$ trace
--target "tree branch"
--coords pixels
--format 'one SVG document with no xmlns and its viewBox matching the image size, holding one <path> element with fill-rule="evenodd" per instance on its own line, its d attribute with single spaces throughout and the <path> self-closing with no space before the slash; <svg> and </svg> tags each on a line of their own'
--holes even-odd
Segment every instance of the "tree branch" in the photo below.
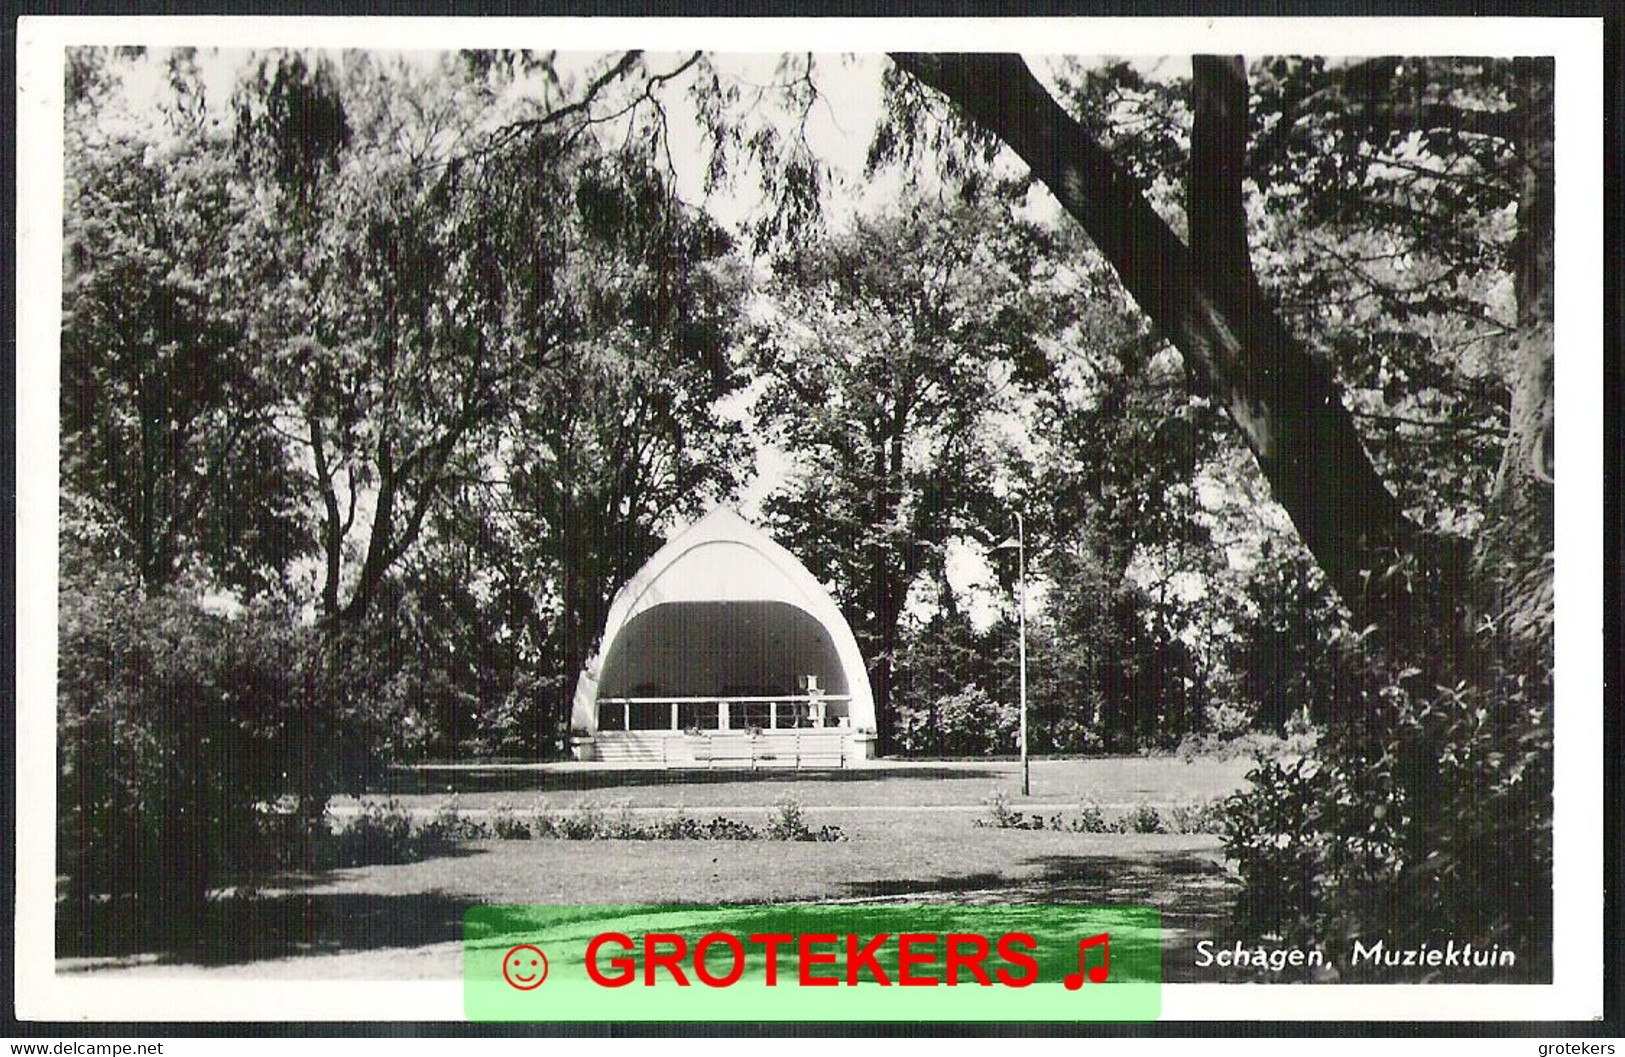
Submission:
<svg viewBox="0 0 1625 1057">
<path fill-rule="evenodd" d="M 1416 596 L 1438 599 L 1437 581 L 1458 565 L 1459 541 L 1425 541 L 1376 472 L 1328 371 L 1288 332 L 1252 282 L 1214 283 L 1108 152 L 1045 91 L 1018 55 L 894 54 L 900 67 L 955 101 L 973 121 L 997 135 L 1024 160 L 1091 237 L 1140 306 L 1186 358 L 1238 426 L 1278 500 L 1288 512 L 1304 542 L 1360 622 L 1381 626 L 1390 645 L 1416 651 L 1448 621 Z M 1426 584 L 1395 573 L 1410 558 Z"/>
</svg>

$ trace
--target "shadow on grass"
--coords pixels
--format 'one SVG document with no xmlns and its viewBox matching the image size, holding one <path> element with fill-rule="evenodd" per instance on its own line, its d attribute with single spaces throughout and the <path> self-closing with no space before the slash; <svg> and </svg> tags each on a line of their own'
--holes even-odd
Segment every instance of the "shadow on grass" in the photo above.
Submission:
<svg viewBox="0 0 1625 1057">
<path fill-rule="evenodd" d="M 139 955 L 168 964 L 222 966 L 295 956 L 409 949 L 462 940 L 464 914 L 479 899 L 436 892 L 394 895 L 316 891 L 345 883 L 344 871 L 313 870 L 257 877 L 265 892 L 215 898 L 190 922 L 129 902 L 98 901 L 80 909 L 66 902 L 58 904 L 57 956 L 66 959 L 128 959 Z M 841 885 L 837 899 L 943 907 L 1079 905 L 1154 906 L 1160 911 L 1165 951 L 1164 981 L 1196 979 L 1188 954 L 1197 938 L 1224 940 L 1236 886 L 1213 856 L 1187 851 L 1117 855 L 1048 855 L 1016 859 L 1009 873 L 985 870 L 967 874 L 853 881 Z M 446 850 L 447 855 L 479 854 L 465 845 Z"/>
<path fill-rule="evenodd" d="M 276 870 L 236 879 L 238 887 L 219 891 L 202 906 L 186 912 L 161 900 L 130 897 L 81 901 L 59 899 L 56 908 L 56 957 L 72 959 L 155 959 L 161 963 L 225 965 L 300 955 L 415 947 L 461 939 L 462 914 L 478 900 L 428 893 L 393 895 L 309 891 L 344 883 L 343 867 Z M 481 853 L 469 845 L 447 845 L 424 859 L 460 858 Z"/>
<path fill-rule="evenodd" d="M 181 936 L 147 913 L 130 905 L 99 904 L 85 920 L 69 920 L 64 916 L 58 919 L 57 952 L 58 958 L 122 958 L 155 954 L 160 962 L 212 966 L 238 964 L 301 955 L 413 948 L 462 939 L 463 915 L 475 900 L 434 894 L 397 895 L 292 893 L 274 896 L 242 897 L 213 900 Z"/>
<path fill-rule="evenodd" d="M 941 767 L 810 770 L 767 769 L 763 770 L 735 769 L 608 770 L 557 771 L 518 770 L 495 765 L 488 767 L 439 767 L 429 765 L 392 771 L 368 792 L 385 795 L 450 793 L 577 791 L 630 787 L 748 783 L 769 785 L 793 783 L 870 783 L 903 780 L 962 780 L 984 782 L 1008 776 L 1005 772 L 979 768 Z"/>
<path fill-rule="evenodd" d="M 1156 907 L 1161 913 L 1163 983 L 1337 983 L 1337 977 L 1310 966 L 1267 969 L 1246 963 L 1224 966 L 1214 961 L 1199 966 L 1197 943 L 1213 940 L 1212 952 L 1231 949 L 1238 941 L 1245 951 L 1289 950 L 1289 945 L 1261 942 L 1235 929 L 1232 913 L 1241 883 L 1226 871 L 1217 853 L 1169 852 L 1122 856 L 1100 855 L 1048 855 L 1021 859 L 1022 876 L 1014 878 L 987 872 L 959 876 L 851 883 L 846 886 L 853 897 L 900 903 L 944 903 L 960 906 L 1018 904 L 1142 905 Z M 1433 976 L 1437 983 L 1517 984 L 1551 982 L 1550 944 L 1537 941 L 1534 951 L 1520 951 L 1514 966 Z M 1427 969 L 1388 970 L 1372 978 L 1350 977 L 1345 983 L 1431 983 Z M 1324 946 L 1325 956 L 1335 960 L 1348 952 Z"/>
<path fill-rule="evenodd" d="M 1222 940 L 1229 930 L 1237 886 L 1215 856 L 1189 852 L 1146 853 L 1133 856 L 1089 855 L 1049 855 L 1020 859 L 1021 877 L 1011 877 L 989 872 L 945 877 L 856 882 L 846 885 L 851 897 L 911 903 L 949 902 L 962 905 L 1051 904 L 1154 906 L 1160 911 L 1165 950 L 1180 956 L 1164 958 L 1164 982 L 1213 980 L 1212 975 L 1198 976 L 1190 958 L 1183 956 L 1199 938 Z"/>
<path fill-rule="evenodd" d="M 342 871 L 290 872 L 260 879 L 268 893 L 212 899 L 194 922 L 177 922 L 174 917 L 126 902 L 98 902 L 79 912 L 66 902 L 58 905 L 57 954 L 60 958 L 119 959 L 142 955 L 170 964 L 230 965 L 291 956 L 415 948 L 462 939 L 463 914 L 480 900 L 437 893 L 386 895 L 307 890 L 344 883 Z M 1216 936 L 1227 923 L 1234 885 L 1212 859 L 1185 851 L 1135 856 L 1055 855 L 1019 860 L 1020 877 L 988 870 L 963 875 L 848 882 L 840 893 L 848 899 L 943 906 L 1080 904 L 1085 905 L 1150 905 L 1161 910 L 1163 935 Z M 460 847 L 449 854 L 478 854 Z M 293 891 L 269 891 L 271 883 Z"/>
<path fill-rule="evenodd" d="M 804 937 L 808 943 L 834 949 L 824 963 L 838 966 L 844 948 L 848 982 L 861 972 L 888 983 L 906 978 L 903 955 L 906 944 L 953 950 L 975 949 L 971 936 L 983 937 L 982 959 L 1003 933 L 1026 933 L 1039 941 L 1028 947 L 1038 966 L 1038 979 L 1059 982 L 1077 968 L 1077 938 L 1109 930 L 1113 982 L 1155 982 L 1160 979 L 1160 936 L 1156 913 L 1141 907 L 1067 907 L 1038 904 L 982 906 L 942 903 L 907 906 L 850 903 L 837 905 L 691 906 L 567 908 L 545 907 L 482 907 L 467 920 L 470 949 L 498 951 L 516 942 L 538 936 L 562 939 L 566 948 L 587 943 L 588 937 L 610 930 L 635 937 L 654 927 L 684 937 L 691 949 L 704 935 L 720 933 L 744 938 L 761 936 Z M 766 962 L 747 958 L 745 979 L 765 984 Z M 926 953 L 924 977 L 943 980 L 944 967 L 932 953 Z M 865 949 L 864 968 L 852 968 L 854 950 Z"/>
<path fill-rule="evenodd" d="M 959 894 L 985 892 L 991 902 L 1031 902 L 1164 905 L 1166 914 L 1171 899 L 1173 909 L 1206 919 L 1228 911 L 1227 899 L 1234 893 L 1233 884 L 1215 856 L 1186 851 L 1146 852 L 1128 856 L 1090 854 L 1042 856 L 1022 859 L 1023 875 L 1016 879 L 992 872 L 919 880 L 892 879 L 852 883 L 847 886 L 855 897 L 881 898 L 909 894 Z"/>
</svg>

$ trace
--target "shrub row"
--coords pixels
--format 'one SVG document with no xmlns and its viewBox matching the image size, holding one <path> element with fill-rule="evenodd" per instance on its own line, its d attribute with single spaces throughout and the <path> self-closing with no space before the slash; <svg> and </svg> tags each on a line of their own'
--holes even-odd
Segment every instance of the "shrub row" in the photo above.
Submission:
<svg viewBox="0 0 1625 1057">
<path fill-rule="evenodd" d="M 1176 804 L 1162 810 L 1148 804 L 1140 804 L 1125 814 L 1109 818 L 1098 805 L 1087 803 L 1078 806 L 1075 814 L 1024 812 L 1012 809 L 1007 796 L 999 791 L 989 801 L 989 816 L 974 820 L 975 827 L 1082 833 L 1200 833 L 1219 834 L 1224 832 L 1223 804 L 1217 801 L 1205 804 Z"/>
<path fill-rule="evenodd" d="M 702 822 L 679 810 L 668 817 L 646 821 L 638 819 L 626 803 L 606 808 L 588 802 L 559 813 L 541 809 L 526 817 L 509 804 L 499 804 L 483 817 L 466 814 L 453 803 L 442 805 L 428 820 L 418 821 L 396 799 L 384 802 L 368 801 L 354 818 L 332 835 L 332 852 L 325 858 L 343 865 L 411 861 L 427 857 L 458 841 L 554 839 L 563 840 L 763 840 L 832 842 L 847 839 L 839 827 L 826 825 L 815 828 L 806 823 L 802 807 L 791 798 L 779 801 L 771 818 L 761 827 L 720 816 Z"/>
</svg>

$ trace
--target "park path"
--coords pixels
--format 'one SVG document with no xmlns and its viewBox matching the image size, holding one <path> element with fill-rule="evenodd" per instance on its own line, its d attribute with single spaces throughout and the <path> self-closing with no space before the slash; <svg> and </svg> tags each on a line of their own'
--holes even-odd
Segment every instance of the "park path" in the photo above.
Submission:
<svg viewBox="0 0 1625 1057">
<path fill-rule="evenodd" d="M 807 812 L 897 814 L 965 813 L 986 815 L 990 809 L 986 803 L 939 805 L 884 805 L 802 804 L 802 810 Z M 598 804 L 595 809 L 603 814 L 666 815 L 691 809 L 674 806 L 627 806 Z M 774 804 L 713 804 L 695 805 L 693 810 L 723 813 L 756 813 L 773 814 L 780 810 Z M 1094 806 L 1110 810 L 1131 810 L 1144 804 L 1158 807 L 1165 806 L 1167 802 L 1135 800 L 1118 802 L 1091 802 Z M 329 814 L 339 820 L 361 815 L 365 805 L 353 803 L 329 806 Z M 1025 808 L 1035 813 L 1071 810 L 1077 805 L 1045 802 L 1028 805 L 1012 805 L 1013 809 Z M 465 817 L 476 818 L 489 817 L 505 809 L 477 807 L 458 807 L 457 813 Z M 414 818 L 432 818 L 443 808 L 417 805 L 400 808 Z M 556 809 L 571 813 L 580 809 L 573 806 L 565 806 Z M 517 806 L 507 811 L 515 815 L 526 810 Z"/>
<path fill-rule="evenodd" d="M 845 812 L 848 818 L 875 816 L 948 818 L 989 810 L 995 798 L 1003 797 L 1009 810 L 1047 813 L 1073 811 L 1089 805 L 1117 813 L 1145 804 L 1156 807 L 1209 804 L 1245 787 L 1252 760 L 1182 760 L 1171 756 L 1032 761 L 1030 797 L 1020 795 L 1021 769 L 1015 761 L 872 761 L 860 767 L 824 771 L 776 769 L 665 770 L 660 768 L 615 768 L 593 764 L 445 764 L 397 768 L 367 797 L 371 803 L 392 799 L 415 814 L 453 805 L 462 813 L 504 808 L 521 812 L 592 807 L 599 811 L 708 810 L 754 814 L 789 796 L 808 812 Z M 353 813 L 360 801 L 337 797 L 332 806 L 338 814 Z"/>
</svg>

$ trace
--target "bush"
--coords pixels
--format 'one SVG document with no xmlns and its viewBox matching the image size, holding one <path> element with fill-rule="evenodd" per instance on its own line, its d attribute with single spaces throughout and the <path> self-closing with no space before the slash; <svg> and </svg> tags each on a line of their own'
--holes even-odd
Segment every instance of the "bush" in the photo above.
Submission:
<svg viewBox="0 0 1625 1057">
<path fill-rule="evenodd" d="M 1082 755 L 1094 755 L 1103 752 L 1104 743 L 1101 733 L 1091 722 L 1068 715 L 1062 715 L 1050 722 L 1046 728 L 1031 731 L 1030 736 L 1036 744 L 1033 751 L 1039 753 Z"/>
<path fill-rule="evenodd" d="M 806 823 L 802 804 L 792 795 L 787 794 L 775 801 L 775 812 L 767 824 L 766 831 L 768 839 L 794 841 L 806 840 L 810 830 Z"/>
<path fill-rule="evenodd" d="M 1015 749 L 1019 715 L 1017 706 L 1012 703 L 995 703 L 980 686 L 966 685 L 958 691 L 936 697 L 929 708 L 914 708 L 899 719 L 899 735 L 905 747 L 911 752 L 956 756 L 970 756 L 1009 752 Z"/>
<path fill-rule="evenodd" d="M 492 834 L 495 838 L 505 840 L 528 840 L 531 836 L 531 827 L 523 820 L 519 818 L 513 806 L 505 801 L 493 806 L 490 824 Z"/>
<path fill-rule="evenodd" d="M 80 910 L 98 896 L 136 899 L 182 936 L 224 870 L 308 863 L 327 798 L 341 779 L 333 712 L 327 705 L 312 633 L 256 611 L 228 620 L 175 596 L 142 597 L 136 585 L 111 577 L 64 577 L 60 602 L 59 755 L 59 867 Z"/>
<path fill-rule="evenodd" d="M 702 828 L 700 839 L 713 840 L 757 840 L 762 838 L 762 832 L 746 823 L 720 816 L 714 818 Z"/>
<path fill-rule="evenodd" d="M 411 814 L 393 798 L 383 803 L 371 801 L 363 802 L 360 812 L 334 836 L 337 865 L 348 866 L 415 861 L 422 857 L 419 842 L 414 834 Z"/>
<path fill-rule="evenodd" d="M 566 840 L 588 840 L 604 838 L 608 835 L 606 820 L 601 809 L 593 802 L 584 802 L 577 805 L 572 812 L 558 816 L 555 822 L 553 835 Z"/>
<path fill-rule="evenodd" d="M 615 816 L 603 827 L 605 831 L 602 835 L 612 839 L 645 839 L 645 828 L 638 823 L 630 801 L 626 800 L 617 803 Z"/>
<path fill-rule="evenodd" d="M 580 803 L 571 811 L 555 815 L 544 811 L 536 814 L 534 836 L 566 840 L 732 840 L 841 841 L 846 837 L 838 827 L 824 826 L 814 829 L 807 824 L 800 804 L 789 796 L 779 802 L 777 815 L 762 829 L 720 815 L 703 823 L 678 810 L 667 818 L 650 823 L 638 822 L 629 802 L 622 802 L 613 817 L 591 802 Z"/>
<path fill-rule="evenodd" d="M 847 839 L 838 826 L 808 826 L 799 803 L 788 797 L 780 801 L 779 814 L 762 828 L 720 816 L 703 823 L 677 810 L 671 817 L 649 824 L 638 822 L 629 803 L 622 803 L 612 816 L 592 802 L 583 802 L 571 810 L 555 814 L 539 809 L 529 821 L 521 818 L 510 804 L 495 804 L 486 819 L 471 817 L 462 811 L 454 798 L 442 804 L 431 818 L 418 825 L 398 801 L 364 801 L 358 814 L 335 834 L 327 831 L 316 858 L 321 866 L 347 866 L 418 861 L 445 850 L 450 843 L 471 840 L 523 840 L 547 838 L 566 840 L 725 840 L 840 841 Z"/>
<path fill-rule="evenodd" d="M 1043 829 L 1043 819 L 1035 814 L 1030 816 L 1022 812 L 1013 810 L 1010 806 L 1008 795 L 1002 790 L 996 790 L 987 801 L 990 818 L 974 820 L 975 826 L 1003 829 Z"/>
<path fill-rule="evenodd" d="M 1013 810 L 1003 790 L 995 792 L 988 800 L 988 817 L 973 820 L 973 825 L 980 828 L 1014 829 L 1080 833 L 1224 833 L 1224 804 L 1218 801 L 1202 804 L 1180 804 L 1170 807 L 1165 814 L 1150 804 L 1139 804 L 1131 812 L 1110 820 L 1098 805 L 1087 801 L 1079 805 L 1074 816 L 1059 811 L 1047 817 L 1036 812 L 1028 813 Z"/>
<path fill-rule="evenodd" d="M 1212 733 L 1187 735 L 1180 743 L 1176 751 L 1177 758 L 1191 763 L 1197 759 L 1224 761 L 1246 758 L 1256 759 L 1278 759 L 1303 755 L 1312 751 L 1318 737 L 1318 731 L 1310 726 L 1289 722 L 1286 735 L 1263 731 L 1248 731 L 1226 737 Z"/>
<path fill-rule="evenodd" d="M 1015 829 L 1037 831 L 1043 830 L 1099 833 L 1124 831 L 1123 823 L 1108 822 L 1097 805 L 1089 803 L 1080 806 L 1079 815 L 1069 820 L 1059 811 L 1047 817 L 1037 812 L 1028 813 L 1012 810 L 1008 797 L 1002 790 L 997 790 L 987 801 L 989 812 L 988 818 L 973 820 L 973 825 L 980 828 Z"/>
<path fill-rule="evenodd" d="M 1227 851 L 1244 880 L 1236 922 L 1247 934 L 1347 951 L 1346 938 L 1383 935 L 1396 948 L 1452 939 L 1485 947 L 1496 943 L 1519 952 L 1518 968 L 1538 978 L 1549 966 L 1551 930 L 1551 734 L 1549 681 L 1507 679 L 1493 693 L 1464 686 L 1427 693 L 1411 688 L 1408 671 L 1369 695 L 1367 715 L 1332 725 L 1310 754 L 1294 759 L 1259 759 L 1248 788 L 1226 803 Z M 1344 965 L 1344 979 L 1358 978 L 1353 967 Z"/>
<path fill-rule="evenodd" d="M 1223 800 L 1200 804 L 1174 804 L 1163 813 L 1162 821 L 1165 832 L 1183 834 L 1222 834 L 1226 832 Z"/>
<path fill-rule="evenodd" d="M 656 823 L 649 829 L 649 840 L 696 840 L 705 839 L 703 827 L 695 819 L 679 814 Z"/>
<path fill-rule="evenodd" d="M 1160 814 L 1154 806 L 1147 804 L 1139 804 L 1128 815 L 1126 821 L 1127 829 L 1132 832 L 1145 834 L 1164 832 L 1163 822 Z"/>
<path fill-rule="evenodd" d="M 1100 807 L 1092 802 L 1087 802 L 1079 806 L 1079 813 L 1072 823 L 1071 828 L 1073 832 L 1100 833 L 1119 832 L 1119 827 L 1106 819 Z"/>
<path fill-rule="evenodd" d="M 766 826 L 765 835 L 768 840 L 793 841 L 840 841 L 846 839 L 839 827 L 824 825 L 815 830 L 807 823 L 803 806 L 794 796 L 787 794 L 775 802 L 775 813 Z"/>
<path fill-rule="evenodd" d="M 464 815 L 454 795 L 451 799 L 440 805 L 430 820 L 422 825 L 416 834 L 420 840 L 432 844 L 446 844 L 458 841 L 488 839 L 493 835 L 491 825 L 484 820 Z"/>
</svg>

